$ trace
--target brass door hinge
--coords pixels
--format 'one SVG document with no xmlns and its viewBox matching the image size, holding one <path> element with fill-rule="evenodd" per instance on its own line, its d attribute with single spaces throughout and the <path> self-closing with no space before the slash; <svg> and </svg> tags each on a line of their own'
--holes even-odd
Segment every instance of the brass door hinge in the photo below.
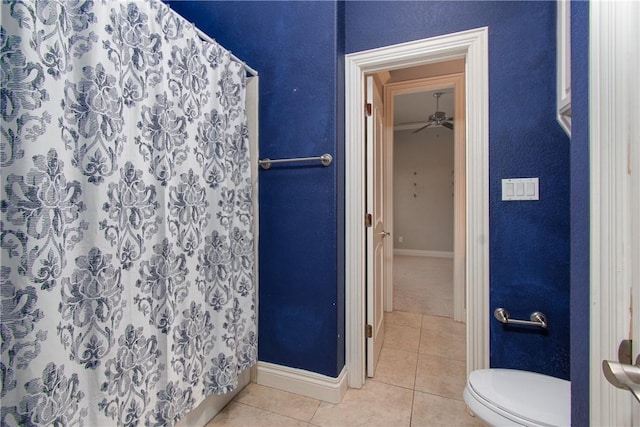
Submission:
<svg viewBox="0 0 640 427">
<path fill-rule="evenodd" d="M 365 107 L 366 116 L 371 116 L 372 114 L 372 105 L 371 103 L 367 103 L 366 102 Z"/>
<path fill-rule="evenodd" d="M 372 338 L 373 336 L 373 329 L 372 325 L 366 325 L 366 337 L 368 338 Z"/>
<path fill-rule="evenodd" d="M 366 214 L 365 215 L 365 227 L 372 227 L 372 214 L 368 213 Z"/>
</svg>

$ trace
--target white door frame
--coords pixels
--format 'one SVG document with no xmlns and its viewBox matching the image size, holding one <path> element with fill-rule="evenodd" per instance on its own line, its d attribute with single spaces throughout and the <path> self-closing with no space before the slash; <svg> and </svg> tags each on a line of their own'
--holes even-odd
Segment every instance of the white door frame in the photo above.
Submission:
<svg viewBox="0 0 640 427">
<path fill-rule="evenodd" d="M 408 94 L 426 91 L 436 91 L 442 89 L 453 89 L 455 126 L 454 131 L 454 160 L 453 164 L 454 176 L 454 222 L 453 239 L 454 243 L 453 270 L 453 319 L 460 322 L 466 322 L 465 279 L 465 257 L 466 251 L 465 226 L 466 220 L 465 191 L 465 174 L 466 170 L 465 143 L 464 72 L 458 72 L 440 76 L 416 79 L 387 84 L 385 88 L 384 106 L 385 112 L 386 144 L 386 156 L 389 163 L 387 170 L 389 171 L 386 184 L 389 189 L 393 189 L 393 175 L 394 116 L 394 95 Z M 393 311 L 393 284 L 391 276 L 385 282 L 385 311 Z M 391 237 L 395 236 L 393 228 L 393 192 L 389 191 L 386 203 L 390 205 L 388 209 L 391 214 L 387 216 L 387 230 L 391 231 Z"/>
<path fill-rule="evenodd" d="M 464 58 L 466 63 L 466 106 L 467 212 L 466 270 L 467 308 L 466 324 L 467 332 L 467 372 L 489 367 L 489 251 L 488 178 L 489 172 L 488 153 L 488 27 L 466 31 L 345 55 L 345 279 L 345 302 L 346 364 L 349 387 L 361 388 L 365 380 L 365 226 L 365 207 L 364 86 L 365 74 Z"/>
<path fill-rule="evenodd" d="M 617 350 L 621 340 L 630 338 L 631 317 L 630 310 L 633 302 L 637 306 L 638 294 L 631 298 L 633 262 L 629 254 L 630 218 L 629 212 L 630 170 L 639 166 L 631 163 L 630 155 L 632 150 L 637 150 L 640 138 L 637 122 L 640 112 L 638 106 L 638 49 L 640 6 L 635 2 L 591 1 L 590 6 L 589 45 L 590 186 L 590 425 L 632 425 L 632 412 L 638 417 L 638 406 L 629 392 L 614 388 L 603 376 L 601 364 L 603 360 L 618 360 Z M 637 310 L 633 318 L 636 349 L 638 316 Z"/>
</svg>

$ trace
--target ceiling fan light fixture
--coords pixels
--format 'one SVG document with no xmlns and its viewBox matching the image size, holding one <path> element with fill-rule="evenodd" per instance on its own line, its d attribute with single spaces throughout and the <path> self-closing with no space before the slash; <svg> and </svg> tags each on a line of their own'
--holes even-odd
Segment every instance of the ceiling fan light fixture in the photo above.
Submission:
<svg viewBox="0 0 640 427">
<path fill-rule="evenodd" d="M 439 111 L 439 98 L 446 92 L 436 92 L 432 95 L 436 98 L 436 110 L 433 114 L 429 115 L 427 124 L 421 127 L 413 132 L 414 133 L 420 132 L 428 127 L 436 126 L 441 127 L 445 127 L 448 129 L 453 130 L 453 117 L 448 116 L 445 112 Z"/>
</svg>

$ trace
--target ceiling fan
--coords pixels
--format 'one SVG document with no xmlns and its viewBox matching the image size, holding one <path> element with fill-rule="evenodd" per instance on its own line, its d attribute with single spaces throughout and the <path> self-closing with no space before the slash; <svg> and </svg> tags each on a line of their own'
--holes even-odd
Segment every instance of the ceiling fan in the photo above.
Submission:
<svg viewBox="0 0 640 427">
<path fill-rule="evenodd" d="M 445 112 L 438 111 L 439 100 L 440 96 L 444 94 L 444 92 L 437 92 L 432 95 L 436 98 L 436 111 L 428 117 L 428 123 L 413 132 L 416 133 L 421 131 L 429 127 L 442 126 L 447 128 L 451 130 L 454 128 L 453 121 L 453 117 L 448 116 Z"/>
</svg>

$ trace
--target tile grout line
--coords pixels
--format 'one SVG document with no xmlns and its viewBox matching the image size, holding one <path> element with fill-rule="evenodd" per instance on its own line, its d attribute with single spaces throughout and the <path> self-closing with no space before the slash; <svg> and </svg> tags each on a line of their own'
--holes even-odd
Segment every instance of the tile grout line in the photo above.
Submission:
<svg viewBox="0 0 640 427">
<path fill-rule="evenodd" d="M 413 386 L 412 401 L 410 415 L 410 421 L 409 426 L 411 427 L 413 423 L 414 405 L 415 405 L 416 389 L 417 377 L 419 360 L 420 352 L 420 348 L 422 336 L 422 330 L 424 319 L 424 315 L 420 315 L 420 325 L 418 339 L 418 345 L 416 351 L 416 365 L 414 371 Z"/>
<path fill-rule="evenodd" d="M 317 414 L 319 409 L 323 402 L 321 401 L 319 401 L 318 405 L 315 410 L 313 414 L 308 422 L 308 423 L 311 427 L 312 424 L 311 423 Z M 313 424 L 314 426 L 316 425 L 314 424 Z M 343 398 L 344 400 L 344 395 Z M 346 396 L 346 393 L 345 394 Z"/>
<path fill-rule="evenodd" d="M 411 427 L 413 422 L 413 416 L 414 412 L 413 410 L 415 402 L 415 398 L 416 392 L 414 388 L 412 395 L 412 401 L 410 414 L 409 419 L 409 427 Z"/>
<path fill-rule="evenodd" d="M 224 407 L 226 408 L 231 402 L 242 405 L 253 408 L 276 415 L 293 420 L 304 423 L 311 424 L 311 420 L 313 419 L 313 416 L 307 421 L 284 414 L 283 413 L 253 405 L 248 403 L 233 400 Z M 319 404 L 314 413 L 314 417 L 316 413 L 320 405 Z M 222 411 L 218 412 L 221 413 Z"/>
</svg>

